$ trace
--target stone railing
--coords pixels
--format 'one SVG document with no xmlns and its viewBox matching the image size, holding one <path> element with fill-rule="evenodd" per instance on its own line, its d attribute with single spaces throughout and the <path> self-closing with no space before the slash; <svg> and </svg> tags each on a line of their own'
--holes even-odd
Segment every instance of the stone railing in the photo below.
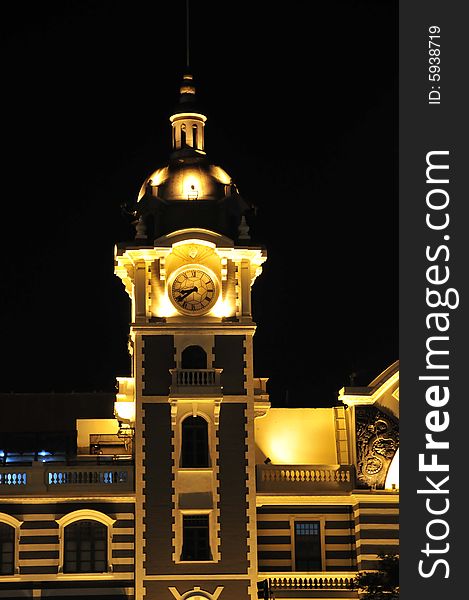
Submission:
<svg viewBox="0 0 469 600">
<path fill-rule="evenodd" d="M 114 469 L 107 467 L 96 467 L 93 469 L 85 470 L 75 467 L 73 468 L 54 470 L 48 470 L 47 475 L 47 485 L 56 487 L 60 486 L 77 485 L 93 486 L 97 485 L 108 486 L 114 486 L 131 482 L 132 474 L 129 470 L 120 468 Z"/>
<path fill-rule="evenodd" d="M 51 493 L 55 495 L 65 495 L 70 493 L 91 495 L 98 494 L 132 493 L 134 488 L 134 470 L 133 465 L 99 465 L 67 466 L 63 465 L 38 462 L 26 467 L 0 467 L 0 496 L 26 496 L 30 495 L 34 496 Z"/>
<path fill-rule="evenodd" d="M 13 490 L 15 487 L 19 487 L 27 485 L 27 472 L 23 470 L 16 469 L 14 470 L 0 471 L 0 494 L 2 489 L 7 489 L 9 485 Z"/>
<path fill-rule="evenodd" d="M 211 396 L 213 395 L 220 396 L 222 392 L 221 383 L 221 375 L 222 369 L 170 369 L 172 380 L 170 391 L 170 395 L 188 397 L 195 395 Z"/>
<path fill-rule="evenodd" d="M 352 465 L 268 465 L 257 465 L 257 488 L 259 492 L 313 493 L 321 490 L 350 491 L 354 486 L 354 470 Z"/>
<path fill-rule="evenodd" d="M 355 590 L 356 586 L 355 582 L 356 572 L 328 572 L 306 573 L 259 573 L 259 580 L 268 580 L 268 585 L 271 590 L 306 590 L 319 589 L 348 590 Z"/>
</svg>

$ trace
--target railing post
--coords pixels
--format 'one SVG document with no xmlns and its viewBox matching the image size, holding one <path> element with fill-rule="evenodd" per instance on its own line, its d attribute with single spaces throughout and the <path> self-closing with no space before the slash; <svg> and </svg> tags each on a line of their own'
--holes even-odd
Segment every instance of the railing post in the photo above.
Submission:
<svg viewBox="0 0 469 600">
<path fill-rule="evenodd" d="M 35 461 L 32 464 L 30 472 L 30 476 L 27 487 L 26 489 L 28 493 L 45 493 L 47 490 L 46 471 L 42 462 Z"/>
</svg>

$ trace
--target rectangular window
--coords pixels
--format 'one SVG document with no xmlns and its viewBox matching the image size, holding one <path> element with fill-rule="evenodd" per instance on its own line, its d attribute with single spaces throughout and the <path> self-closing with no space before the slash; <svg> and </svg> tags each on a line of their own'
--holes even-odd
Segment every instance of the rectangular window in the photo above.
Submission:
<svg viewBox="0 0 469 600">
<path fill-rule="evenodd" d="M 305 572 L 322 570 L 321 558 L 320 521 L 295 521 L 295 570 Z"/>
<path fill-rule="evenodd" d="M 14 572 L 14 556 L 15 534 L 14 528 L 9 525 L 4 523 L 0 523 L 0 575 L 12 575 Z"/>
<path fill-rule="evenodd" d="M 181 561 L 200 561 L 211 560 L 209 536 L 209 515 L 183 515 L 183 540 Z"/>
</svg>

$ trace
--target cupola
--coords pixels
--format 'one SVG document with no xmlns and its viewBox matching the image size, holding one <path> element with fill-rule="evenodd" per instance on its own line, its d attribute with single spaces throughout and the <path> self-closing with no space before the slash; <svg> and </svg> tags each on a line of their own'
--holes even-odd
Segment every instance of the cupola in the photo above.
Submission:
<svg viewBox="0 0 469 600">
<path fill-rule="evenodd" d="M 138 219 L 138 228 L 136 239 L 140 242 L 144 240 L 151 241 L 159 237 L 180 229 L 196 227 L 210 230 L 224 235 L 233 240 L 242 239 L 245 244 L 250 238 L 245 215 L 251 208 L 240 195 L 236 186 L 229 175 L 220 167 L 209 160 L 205 152 L 204 131 L 207 118 L 200 110 L 196 101 L 196 92 L 193 75 L 186 70 L 179 89 L 179 100 L 170 117 L 172 132 L 172 149 L 168 163 L 154 170 L 144 181 L 137 198 L 136 215 Z"/>
<path fill-rule="evenodd" d="M 189 147 L 201 155 L 205 154 L 204 149 L 204 128 L 207 117 L 198 111 L 196 105 L 196 92 L 192 74 L 187 73 L 183 75 L 183 80 L 180 89 L 180 99 L 175 111 L 170 117 L 170 121 L 172 125 L 172 147 L 173 151 L 179 151 Z"/>
</svg>

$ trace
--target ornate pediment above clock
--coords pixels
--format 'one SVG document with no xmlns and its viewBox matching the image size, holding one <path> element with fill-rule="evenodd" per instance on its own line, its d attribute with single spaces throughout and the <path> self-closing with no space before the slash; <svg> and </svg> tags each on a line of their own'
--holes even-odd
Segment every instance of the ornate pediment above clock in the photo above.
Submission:
<svg viewBox="0 0 469 600">
<path fill-rule="evenodd" d="M 206 245 L 198 244 L 194 242 L 173 247 L 172 254 L 184 261 L 202 263 L 208 258 L 215 254 L 215 248 Z"/>
<path fill-rule="evenodd" d="M 200 244 L 220 248 L 233 248 L 234 244 L 233 240 L 223 235 L 208 229 L 198 228 L 185 228 L 173 232 L 169 234 L 162 236 L 154 241 L 154 247 L 176 247 L 181 244 L 185 244 L 189 245 L 194 244 Z"/>
</svg>

